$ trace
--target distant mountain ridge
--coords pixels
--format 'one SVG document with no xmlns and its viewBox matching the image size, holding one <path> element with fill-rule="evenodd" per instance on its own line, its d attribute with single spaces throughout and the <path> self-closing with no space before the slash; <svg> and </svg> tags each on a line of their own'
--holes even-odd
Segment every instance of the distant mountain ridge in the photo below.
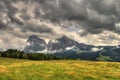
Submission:
<svg viewBox="0 0 120 80">
<path fill-rule="evenodd" d="M 81 50 L 90 50 L 93 46 L 92 45 L 88 45 L 86 44 L 80 43 L 66 36 L 62 36 L 61 38 L 58 38 L 54 40 L 50 40 L 47 45 L 47 43 L 46 43 L 44 39 L 37 37 L 39 36 L 33 35 L 32 36 L 31 35 L 27 41 L 27 44 L 24 50 L 26 52 L 42 52 L 49 53 L 62 52 L 68 50 L 74 49 Z"/>
</svg>

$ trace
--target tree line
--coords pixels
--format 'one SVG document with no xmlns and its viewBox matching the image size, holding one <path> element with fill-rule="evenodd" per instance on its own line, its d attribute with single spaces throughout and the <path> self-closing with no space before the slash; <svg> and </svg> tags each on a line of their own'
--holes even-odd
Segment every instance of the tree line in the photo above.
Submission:
<svg viewBox="0 0 120 80">
<path fill-rule="evenodd" d="M 23 59 L 36 60 L 57 60 L 62 59 L 51 54 L 35 53 L 25 53 L 24 51 L 20 51 L 12 49 L 8 49 L 7 51 L 0 52 L 0 57 L 13 58 Z"/>
</svg>

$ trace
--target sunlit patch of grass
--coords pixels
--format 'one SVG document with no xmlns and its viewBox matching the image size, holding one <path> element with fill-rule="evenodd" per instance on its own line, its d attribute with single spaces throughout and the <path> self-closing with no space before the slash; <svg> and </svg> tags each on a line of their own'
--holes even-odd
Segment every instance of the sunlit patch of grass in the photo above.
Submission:
<svg viewBox="0 0 120 80">
<path fill-rule="evenodd" d="M 0 65 L 0 73 L 9 72 L 7 68 L 5 67 L 7 66 Z"/>
</svg>

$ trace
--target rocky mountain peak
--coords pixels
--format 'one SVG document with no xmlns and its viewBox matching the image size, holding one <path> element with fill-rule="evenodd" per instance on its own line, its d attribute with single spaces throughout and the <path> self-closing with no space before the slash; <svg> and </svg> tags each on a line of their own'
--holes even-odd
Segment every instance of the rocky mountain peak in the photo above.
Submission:
<svg viewBox="0 0 120 80">
<path fill-rule="evenodd" d="M 36 42 L 40 43 L 38 42 L 42 43 L 46 43 L 44 40 L 44 39 L 37 37 L 39 36 L 33 35 L 32 36 L 31 35 L 27 41 L 27 42 L 31 42 L 38 43 Z"/>
<path fill-rule="evenodd" d="M 29 37 L 27 41 L 27 45 L 26 45 L 24 50 L 28 52 L 32 52 L 43 51 L 45 50 L 47 45 L 46 44 L 45 40 L 41 38 L 37 37 L 39 36 L 33 35 Z"/>
</svg>

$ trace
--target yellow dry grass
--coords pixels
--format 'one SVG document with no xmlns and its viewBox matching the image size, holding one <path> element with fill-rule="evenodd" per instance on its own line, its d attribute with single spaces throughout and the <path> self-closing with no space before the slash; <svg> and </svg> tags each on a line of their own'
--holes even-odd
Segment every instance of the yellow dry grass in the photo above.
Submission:
<svg viewBox="0 0 120 80">
<path fill-rule="evenodd" d="M 0 73 L 6 72 L 10 72 L 9 71 L 6 67 L 7 66 L 0 65 Z"/>
<path fill-rule="evenodd" d="M 42 61 L 36 61 L 24 60 L 12 59 L 8 59 L 0 58 L 0 80 L 120 80 L 120 63 L 118 62 L 94 62 L 90 61 L 74 60 L 62 60 Z"/>
</svg>

